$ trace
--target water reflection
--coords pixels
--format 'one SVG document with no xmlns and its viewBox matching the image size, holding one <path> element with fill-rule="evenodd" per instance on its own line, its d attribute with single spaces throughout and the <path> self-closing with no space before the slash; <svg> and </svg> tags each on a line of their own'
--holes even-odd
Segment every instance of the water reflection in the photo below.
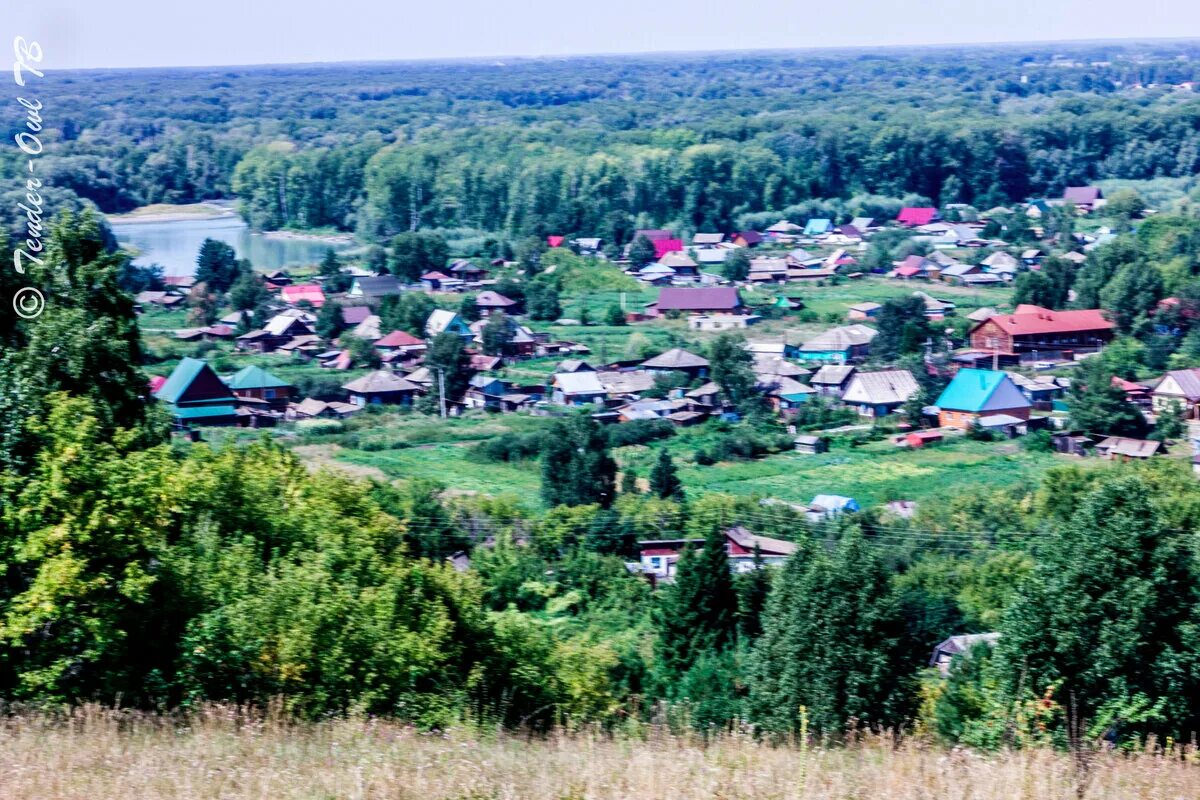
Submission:
<svg viewBox="0 0 1200 800">
<path fill-rule="evenodd" d="M 193 219 L 129 223 L 112 223 L 111 227 L 119 242 L 135 247 L 139 253 L 133 262 L 139 265 L 160 264 L 167 275 L 189 275 L 194 272 L 197 254 L 204 239 L 212 238 L 232 245 L 240 258 L 248 258 L 258 270 L 270 270 L 304 265 L 317 264 L 329 246 L 340 251 L 352 246 L 345 244 L 330 245 L 324 241 L 270 238 L 252 233 L 240 217 L 230 216 L 208 219 Z"/>
</svg>

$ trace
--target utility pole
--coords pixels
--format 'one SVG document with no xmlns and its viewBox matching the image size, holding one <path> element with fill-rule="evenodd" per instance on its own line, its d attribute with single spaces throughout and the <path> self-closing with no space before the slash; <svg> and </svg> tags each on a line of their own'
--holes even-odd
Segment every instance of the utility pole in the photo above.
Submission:
<svg viewBox="0 0 1200 800">
<path fill-rule="evenodd" d="M 445 393 L 445 376 L 444 369 L 439 368 L 438 371 L 440 416 L 444 419 L 447 418 L 447 413 Z"/>
</svg>

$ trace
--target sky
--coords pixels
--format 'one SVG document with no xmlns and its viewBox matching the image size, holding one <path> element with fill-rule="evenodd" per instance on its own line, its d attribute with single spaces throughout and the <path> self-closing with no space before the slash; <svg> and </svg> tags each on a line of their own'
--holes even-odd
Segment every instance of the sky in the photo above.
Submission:
<svg viewBox="0 0 1200 800">
<path fill-rule="evenodd" d="M 1200 0 L 924 0 L 915 3 L 892 0 L 742 0 L 736 3 L 707 0 L 525 0 L 503 3 L 486 0 L 243 0 L 27 0 L 0 0 L 0 30 L 9 42 L 18 35 L 42 44 L 46 69 L 114 67 L 191 66 L 682 51 L 773 49 L 1095 39 L 1200 37 Z"/>
</svg>

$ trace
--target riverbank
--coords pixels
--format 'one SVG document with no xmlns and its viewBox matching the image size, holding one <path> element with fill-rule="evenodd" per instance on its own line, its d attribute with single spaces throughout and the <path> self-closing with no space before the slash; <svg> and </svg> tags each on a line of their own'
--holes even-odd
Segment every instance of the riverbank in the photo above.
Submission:
<svg viewBox="0 0 1200 800">
<path fill-rule="evenodd" d="M 122 225 L 189 221 L 228 218 L 238 218 L 237 213 L 231 208 L 214 203 L 202 202 L 203 203 L 177 205 L 169 204 L 154 204 L 141 207 L 124 214 L 110 214 L 105 217 L 110 224 Z"/>
<path fill-rule="evenodd" d="M 1085 760 L 1046 748 L 983 754 L 960 749 L 949 750 L 914 737 L 900 741 L 868 734 L 849 747 L 771 747 L 743 734 L 722 734 L 708 740 L 673 735 L 661 728 L 640 726 L 635 735 L 587 733 L 527 737 L 486 730 L 478 733 L 457 729 L 432 734 L 379 718 L 302 723 L 249 716 L 236 707 L 207 707 L 184 719 L 86 707 L 64 716 L 12 715 L 0 721 L 0 795 L 9 800 L 305 800 L 342 798 L 448 800 L 483 798 L 626 800 L 723 798 L 727 800 L 844 800 L 870 798 L 894 800 L 1122 800 L 1200 797 L 1200 771 L 1193 748 L 1176 745 L 1167 754 L 1149 747 L 1122 754 L 1094 751 Z"/>
<path fill-rule="evenodd" d="M 260 234 L 268 240 L 314 242 L 338 246 L 343 245 L 347 246 L 356 244 L 354 237 L 350 234 L 340 233 L 333 234 L 321 233 L 310 233 L 287 230 L 280 230 L 276 231 L 268 231 Z"/>
</svg>

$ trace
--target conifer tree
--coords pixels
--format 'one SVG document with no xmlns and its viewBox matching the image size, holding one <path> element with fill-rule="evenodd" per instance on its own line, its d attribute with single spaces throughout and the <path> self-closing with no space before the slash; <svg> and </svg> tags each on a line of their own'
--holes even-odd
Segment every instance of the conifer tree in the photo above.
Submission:
<svg viewBox="0 0 1200 800">
<path fill-rule="evenodd" d="M 662 447 L 649 477 L 649 482 L 651 493 L 661 498 L 682 501 L 685 495 L 683 485 L 678 477 L 676 468 L 668 451 Z"/>
<path fill-rule="evenodd" d="M 736 638 L 738 601 L 729 567 L 724 533 L 719 526 L 711 526 L 699 552 L 685 551 L 677 563 L 675 580 L 666 591 L 657 616 L 658 646 L 663 677 L 669 681 L 683 674 L 705 654 L 720 652 L 732 646 Z"/>
</svg>

